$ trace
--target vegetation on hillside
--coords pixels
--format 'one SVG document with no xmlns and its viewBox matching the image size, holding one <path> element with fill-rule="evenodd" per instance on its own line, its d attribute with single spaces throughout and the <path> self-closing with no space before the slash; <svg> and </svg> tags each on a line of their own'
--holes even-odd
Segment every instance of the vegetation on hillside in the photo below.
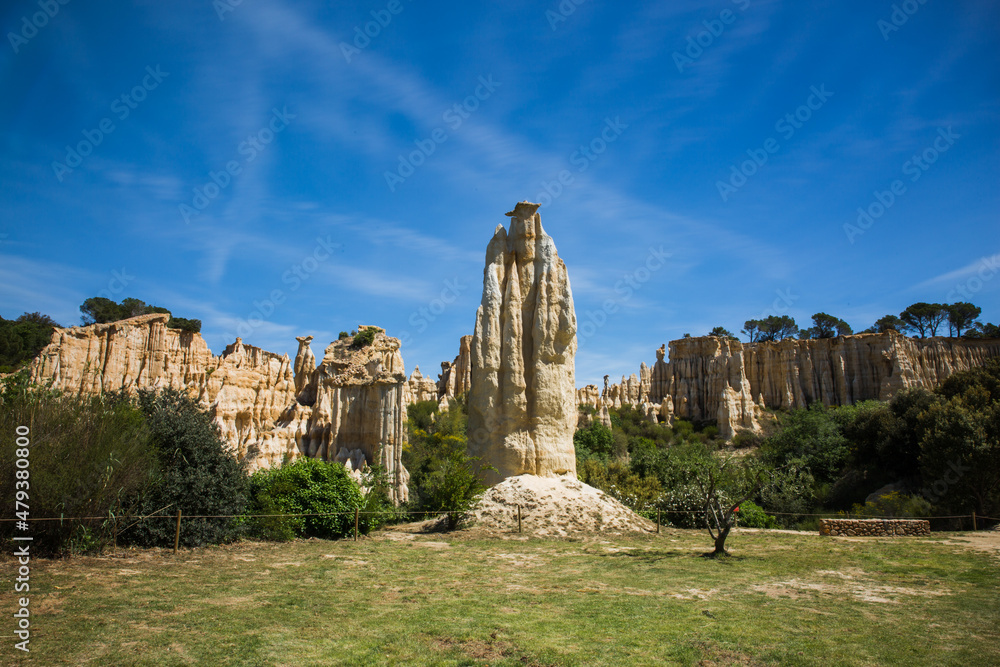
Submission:
<svg viewBox="0 0 1000 667">
<path fill-rule="evenodd" d="M 897 315 L 886 315 L 860 333 L 884 333 L 891 330 L 908 335 L 921 337 L 936 336 L 946 325 L 949 337 L 980 338 L 1000 338 L 1000 326 L 980 321 L 981 308 L 971 303 L 961 302 L 946 304 L 918 302 L 909 306 Z M 845 320 L 820 311 L 812 316 L 813 326 L 800 328 L 791 316 L 773 314 L 746 321 L 741 331 L 750 343 L 775 341 L 797 337 L 801 339 L 830 338 L 852 334 L 854 329 Z M 708 336 L 736 338 L 733 334 L 720 325 L 709 331 Z"/>
<path fill-rule="evenodd" d="M 741 432 L 728 447 L 714 436 L 714 426 L 697 431 L 690 423 L 678 419 L 673 427 L 646 422 L 630 405 L 611 412 L 611 429 L 594 422 L 575 433 L 578 473 L 582 480 L 600 488 L 647 516 L 658 510 L 679 527 L 704 526 L 705 495 L 698 488 L 699 475 L 736 451 L 752 466 L 763 466 L 769 479 L 750 499 L 775 515 L 785 525 L 811 525 L 807 514 L 845 512 L 863 515 L 914 516 L 969 515 L 973 510 L 980 516 L 1000 517 L 1000 360 L 993 359 L 984 367 L 952 375 L 934 392 L 921 389 L 904 390 L 889 402 L 867 401 L 852 406 L 826 407 L 819 404 L 781 414 L 771 433 L 762 436 Z M 891 484 L 897 495 L 877 505 L 865 504 L 868 495 Z M 723 494 L 738 495 L 736 488 L 718 485 Z M 958 526 L 937 520 L 937 528 Z"/>
<path fill-rule="evenodd" d="M 0 373 L 10 373 L 27 364 L 51 341 L 53 329 L 60 326 L 48 316 L 37 312 L 23 314 L 14 320 L 6 320 L 0 316 Z"/>
<path fill-rule="evenodd" d="M 470 508 L 485 489 L 482 479 L 487 468 L 467 453 L 467 415 L 464 395 L 452 401 L 446 411 L 441 414 L 435 401 L 424 401 L 408 406 L 408 443 L 404 446 L 402 460 L 410 475 L 409 487 L 410 499 L 406 509 L 413 513 L 415 519 L 426 518 L 422 513 L 447 513 L 450 526 L 455 526 L 461 514 Z"/>
<path fill-rule="evenodd" d="M 116 303 L 110 299 L 103 297 L 90 297 L 79 307 L 82 313 L 81 320 L 86 325 L 97 323 L 108 323 L 143 315 L 155 313 L 171 314 L 171 311 L 165 308 L 147 304 L 139 299 L 131 298 L 124 298 L 120 303 Z M 165 326 L 191 333 L 198 333 L 201 329 L 201 321 L 197 319 L 178 318 L 171 316 Z"/>
</svg>

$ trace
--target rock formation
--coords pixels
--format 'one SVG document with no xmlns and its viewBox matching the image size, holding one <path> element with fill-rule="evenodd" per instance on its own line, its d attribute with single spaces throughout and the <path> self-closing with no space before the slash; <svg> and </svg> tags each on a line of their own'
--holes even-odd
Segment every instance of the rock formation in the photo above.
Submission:
<svg viewBox="0 0 1000 667">
<path fill-rule="evenodd" d="M 283 459 L 305 456 L 351 463 L 349 470 L 358 471 L 376 463 L 382 466 L 394 482 L 391 486 L 392 500 L 403 503 L 408 497 L 407 484 L 409 476 L 402 464 L 401 457 L 405 436 L 406 404 L 403 399 L 407 387 L 399 340 L 386 336 L 382 328 L 361 325 L 357 331 L 373 330 L 376 334 L 371 344 L 356 349 L 351 338 L 336 340 L 327 347 L 322 360 L 302 394 L 315 397 L 312 403 L 292 402 L 276 421 L 272 430 L 263 434 L 247 453 L 252 467 L 266 467 L 280 464 Z"/>
<path fill-rule="evenodd" d="M 438 398 L 454 399 L 460 395 L 468 392 L 471 384 L 471 355 L 472 335 L 461 336 L 459 352 L 453 362 L 441 362 L 442 371 L 437 384 Z"/>
<path fill-rule="evenodd" d="M 469 392 L 469 451 L 497 469 L 486 481 L 491 484 L 522 473 L 543 476 L 576 474 L 573 436 L 578 418 L 574 380 L 574 361 L 576 349 L 576 318 L 567 271 L 551 239 L 542 228 L 537 204 L 520 201 L 512 212 L 509 233 L 499 224 L 487 248 L 482 301 L 477 311 L 474 335 L 471 344 L 471 386 Z"/>
<path fill-rule="evenodd" d="M 976 340 L 956 338 L 914 339 L 893 331 L 876 334 L 861 334 L 825 339 L 797 340 L 745 344 L 733 339 L 713 337 L 686 338 L 669 342 L 669 363 L 664 346 L 657 350 L 657 360 L 649 373 L 648 394 L 642 394 L 642 379 L 637 401 L 633 395 L 634 377 L 611 386 L 606 381 L 602 401 L 613 408 L 627 402 L 641 408 L 647 416 L 654 405 L 662 422 L 675 416 L 693 421 L 716 420 L 722 437 L 730 438 L 738 429 L 759 430 L 762 408 L 786 409 L 804 407 L 818 401 L 826 405 L 848 405 L 868 399 L 887 400 L 901 390 L 910 387 L 933 388 L 951 374 L 984 364 L 991 357 L 1000 356 L 1000 340 Z"/>
<path fill-rule="evenodd" d="M 408 476 L 400 461 L 404 435 L 405 405 L 403 401 L 405 377 L 398 339 L 388 337 L 376 326 L 373 344 L 355 351 L 349 338 L 330 344 L 318 369 L 310 345 L 312 336 L 300 337 L 294 366 L 286 355 L 278 355 L 243 343 L 238 337 L 219 357 L 213 356 L 200 335 L 167 328 L 168 314 L 150 314 L 112 323 L 55 329 L 51 342 L 32 363 L 31 379 L 74 394 L 171 388 L 186 393 L 208 409 L 233 455 L 246 459 L 251 470 L 278 464 L 285 459 L 304 455 L 339 460 L 342 448 L 354 472 L 378 461 L 390 475 L 393 499 L 398 502 L 406 499 Z"/>
<path fill-rule="evenodd" d="M 428 377 L 424 377 L 420 371 L 419 366 L 415 366 L 406 384 L 405 401 L 405 405 L 409 405 L 424 401 L 438 401 L 438 384 Z"/>
</svg>

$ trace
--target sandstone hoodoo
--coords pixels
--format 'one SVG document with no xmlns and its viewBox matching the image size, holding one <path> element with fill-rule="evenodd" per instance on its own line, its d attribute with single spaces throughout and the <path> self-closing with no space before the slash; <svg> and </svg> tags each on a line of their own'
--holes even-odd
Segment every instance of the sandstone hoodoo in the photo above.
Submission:
<svg viewBox="0 0 1000 667">
<path fill-rule="evenodd" d="M 486 480 L 490 485 L 512 476 L 526 474 L 542 476 L 576 475 L 573 436 L 577 420 L 576 392 L 574 381 L 577 323 L 566 266 L 558 255 L 553 240 L 542 228 L 537 204 L 521 202 L 507 215 L 511 217 L 510 232 L 499 224 L 487 248 L 482 301 L 478 309 L 471 347 L 471 386 L 469 390 L 469 452 L 497 469 Z"/>
<path fill-rule="evenodd" d="M 380 327 L 362 325 L 355 338 L 342 338 L 328 345 L 319 366 L 314 369 L 295 400 L 276 421 L 273 429 L 262 434 L 246 454 L 252 468 L 279 465 L 283 459 L 304 456 L 339 461 L 356 473 L 373 464 L 381 465 L 391 480 L 390 496 L 398 503 L 406 500 L 409 475 L 401 463 L 406 417 L 404 397 L 407 386 L 399 339 L 387 336 Z"/>
<path fill-rule="evenodd" d="M 400 460 L 404 438 L 406 380 L 398 339 L 387 336 L 379 327 L 360 326 L 358 339 L 344 338 L 328 346 L 318 367 L 310 345 L 313 336 L 300 337 L 295 360 L 245 344 L 238 338 L 219 355 L 214 357 L 199 333 L 186 333 L 165 327 L 170 315 L 156 313 L 111 323 L 55 329 L 51 343 L 35 358 L 31 370 L 32 380 L 73 394 L 166 389 L 182 390 L 208 409 L 233 455 L 246 460 L 251 470 L 280 464 L 284 459 L 311 456 L 344 463 L 357 477 L 368 465 L 380 464 L 390 476 L 390 496 L 397 502 L 406 501 L 408 474 Z M 432 394 L 436 385 L 429 380 Z"/>
</svg>

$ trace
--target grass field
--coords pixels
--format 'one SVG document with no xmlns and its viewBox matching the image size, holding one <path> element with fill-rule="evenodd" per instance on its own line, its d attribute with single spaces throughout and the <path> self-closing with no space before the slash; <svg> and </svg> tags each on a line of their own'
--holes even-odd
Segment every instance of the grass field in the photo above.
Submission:
<svg viewBox="0 0 1000 667">
<path fill-rule="evenodd" d="M 858 539 L 775 532 L 736 532 L 730 539 L 734 557 L 716 560 L 699 557 L 711 545 L 703 532 L 666 530 L 660 535 L 543 540 L 513 535 L 379 533 L 358 542 L 247 543 L 188 551 L 119 551 L 117 556 L 31 562 L 32 639 L 27 657 L 13 648 L 14 593 L 4 593 L 0 656 L 4 664 L 398 665 L 628 665 L 651 664 L 751 665 L 1000 665 L 1000 533 L 936 534 L 932 538 Z M 16 562 L 0 562 L 5 591 L 12 591 Z"/>
</svg>

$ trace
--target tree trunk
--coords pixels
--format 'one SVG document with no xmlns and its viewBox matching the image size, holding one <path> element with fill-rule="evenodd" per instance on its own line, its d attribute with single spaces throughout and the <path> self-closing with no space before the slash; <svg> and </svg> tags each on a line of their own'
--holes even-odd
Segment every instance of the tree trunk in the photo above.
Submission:
<svg viewBox="0 0 1000 667">
<path fill-rule="evenodd" d="M 711 556 L 727 555 L 724 545 L 730 531 L 731 527 L 727 526 L 719 533 L 715 540 L 715 549 Z"/>
</svg>

